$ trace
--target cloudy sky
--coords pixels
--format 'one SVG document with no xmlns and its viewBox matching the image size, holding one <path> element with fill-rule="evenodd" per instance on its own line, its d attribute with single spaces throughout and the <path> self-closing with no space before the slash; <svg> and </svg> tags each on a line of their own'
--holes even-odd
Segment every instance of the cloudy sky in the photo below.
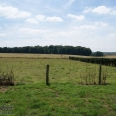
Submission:
<svg viewBox="0 0 116 116">
<path fill-rule="evenodd" d="M 43 46 L 48 45 L 65 45 L 80 46 L 87 47 L 91 48 L 92 51 L 112 52 L 116 52 L 116 0 L 0 0 L 0 47 L 5 47 L 34 46 L 39 45 Z"/>
</svg>

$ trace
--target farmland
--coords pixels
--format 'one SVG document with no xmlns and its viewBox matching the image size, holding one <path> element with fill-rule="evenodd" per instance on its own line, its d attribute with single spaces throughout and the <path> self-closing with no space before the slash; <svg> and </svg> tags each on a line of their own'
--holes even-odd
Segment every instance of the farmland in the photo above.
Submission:
<svg viewBox="0 0 116 116">
<path fill-rule="evenodd" d="M 18 53 L 0 53 L 0 57 L 3 58 L 1 57 L 6 58 L 45 58 L 43 59 L 48 58 L 62 58 L 60 57 L 65 58 L 69 58 L 69 56 L 83 57 L 86 58 L 93 58 L 93 56 L 88 56 L 74 55 L 66 55 L 62 54 L 64 55 L 58 54 L 32 54 Z M 102 58 L 116 58 L 116 55 L 105 55 L 107 56 L 103 56 Z"/>
<path fill-rule="evenodd" d="M 63 115 L 71 116 L 75 115 L 76 116 L 111 116 L 116 116 L 116 67 L 113 67 L 107 66 L 108 75 L 107 76 L 107 80 L 108 84 L 106 85 L 82 85 L 78 83 L 84 80 L 80 78 L 80 74 L 83 74 L 86 68 L 86 67 L 91 68 L 95 67 L 95 65 L 98 70 L 99 65 L 95 64 L 90 64 L 82 62 L 69 60 L 67 55 L 62 55 L 62 59 L 61 60 L 61 55 L 57 55 L 49 54 L 51 55 L 39 54 L 0 54 L 0 70 L 4 72 L 8 72 L 12 69 L 14 73 L 15 81 L 16 86 L 6 87 L 1 86 L 0 89 L 0 106 L 9 104 L 14 107 L 13 108 L 11 115 L 16 116 L 34 116 L 38 115 L 43 116 L 65 116 Z M 46 86 L 45 82 L 46 72 L 46 65 L 49 64 L 50 66 L 50 70 L 49 74 L 50 80 L 50 86 Z M 4 112 L 0 110 L 1 114 L 4 115 Z M 106 66 L 103 66 L 103 70 L 106 69 Z M 114 57 L 116 56 L 111 56 Z"/>
</svg>

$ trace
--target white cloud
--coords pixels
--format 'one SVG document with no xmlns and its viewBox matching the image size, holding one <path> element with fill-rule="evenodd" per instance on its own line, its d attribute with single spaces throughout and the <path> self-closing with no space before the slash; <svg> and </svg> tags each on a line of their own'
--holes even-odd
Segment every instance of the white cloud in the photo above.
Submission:
<svg viewBox="0 0 116 116">
<path fill-rule="evenodd" d="M 93 12 L 91 13 L 104 14 L 116 15 L 116 10 L 112 8 L 109 8 L 105 6 L 98 6 L 98 7 L 91 9 L 93 8 L 88 8 L 87 6 L 83 12 L 86 13 Z"/>
<path fill-rule="evenodd" d="M 114 34 L 110 34 L 109 37 L 112 38 L 116 38 L 116 34 L 112 33 Z"/>
<path fill-rule="evenodd" d="M 19 29 L 19 32 L 26 34 L 38 34 L 42 33 L 49 32 L 48 30 L 36 29 L 26 28 L 23 28 Z"/>
<path fill-rule="evenodd" d="M 53 22 L 64 22 L 62 21 L 64 20 L 59 17 L 53 16 L 55 17 L 48 17 L 47 16 L 46 21 Z"/>
<path fill-rule="evenodd" d="M 31 16 L 31 14 L 29 12 L 21 11 L 16 12 L 19 13 L 19 14 L 14 17 L 18 18 L 23 18 Z"/>
<path fill-rule="evenodd" d="M 79 27 L 82 29 L 93 29 L 91 30 L 98 28 L 96 26 L 88 25 L 84 25 Z"/>
<path fill-rule="evenodd" d="M 100 14 L 106 14 L 110 13 L 110 9 L 104 6 L 100 6 L 98 7 L 93 9 L 92 12 Z"/>
<path fill-rule="evenodd" d="M 6 34 L 4 33 L 0 33 L 0 37 L 6 36 Z"/>
<path fill-rule="evenodd" d="M 108 24 L 103 22 L 95 22 L 96 27 L 97 26 L 101 26 L 104 27 L 108 26 Z"/>
<path fill-rule="evenodd" d="M 63 19 L 59 17 L 54 16 L 52 17 L 47 17 L 44 15 L 37 15 L 34 20 L 34 18 L 30 18 L 25 21 L 25 22 L 30 23 L 37 24 L 41 21 L 47 22 L 45 21 L 50 22 L 63 22 Z"/>
<path fill-rule="evenodd" d="M 25 11 L 21 11 L 17 8 L 10 6 L 8 6 L 4 5 L 6 6 L 0 5 L 0 16 L 3 16 L 7 18 L 23 18 L 31 16 L 31 14 L 30 13 Z"/>
<path fill-rule="evenodd" d="M 45 16 L 43 15 L 37 15 L 36 18 L 38 21 L 44 21 L 45 20 Z"/>
<path fill-rule="evenodd" d="M 63 19 L 59 17 L 54 16 L 52 17 L 47 17 L 44 15 L 38 15 L 34 18 L 36 19 L 32 18 L 30 18 L 25 21 L 25 22 L 29 23 L 38 24 L 40 21 L 47 22 L 45 21 L 50 22 L 63 22 Z"/>
<path fill-rule="evenodd" d="M 67 17 L 78 20 L 79 21 L 83 20 L 85 17 L 82 15 L 78 16 L 76 15 L 68 14 Z"/>
<path fill-rule="evenodd" d="M 38 21 L 32 18 L 28 19 L 24 22 L 35 24 L 38 24 Z"/>
<path fill-rule="evenodd" d="M 0 27 L 1 30 L 3 28 L 1 27 Z"/>
<path fill-rule="evenodd" d="M 80 29 L 87 29 L 90 30 L 88 29 L 94 30 L 99 28 L 103 28 L 107 26 L 108 26 L 108 24 L 103 22 L 96 22 L 92 25 L 84 25 L 80 26 Z"/>
</svg>

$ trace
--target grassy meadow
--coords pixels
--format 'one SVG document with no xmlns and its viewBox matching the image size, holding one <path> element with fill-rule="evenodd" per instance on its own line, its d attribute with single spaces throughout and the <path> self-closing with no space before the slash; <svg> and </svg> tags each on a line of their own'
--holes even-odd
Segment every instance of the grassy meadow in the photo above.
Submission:
<svg viewBox="0 0 116 116">
<path fill-rule="evenodd" d="M 102 71 L 107 71 L 107 78 L 106 82 L 109 83 L 106 85 L 83 85 L 78 83 L 85 82 L 84 77 L 79 75 L 86 75 L 86 69 L 90 69 L 89 72 L 92 75 L 95 70 L 98 76 L 99 65 L 93 64 L 89 64 L 77 61 L 73 61 L 68 59 L 68 55 L 63 55 L 61 60 L 61 55 L 52 55 L 18 54 L 0 54 L 0 71 L 4 72 L 8 72 L 12 69 L 14 73 L 15 81 L 16 86 L 9 86 L 11 87 L 4 86 L 0 86 L 0 115 L 4 116 L 6 112 L 8 116 L 18 116 L 72 116 L 116 116 L 116 67 L 102 66 Z M 46 65 L 49 64 L 50 66 L 49 79 L 50 77 L 50 86 L 45 85 L 46 69 Z M 13 109 L 11 110 L 3 110 L 2 107 L 3 105 L 7 107 L 12 105 Z M 97 75 L 95 80 L 98 81 Z"/>
</svg>

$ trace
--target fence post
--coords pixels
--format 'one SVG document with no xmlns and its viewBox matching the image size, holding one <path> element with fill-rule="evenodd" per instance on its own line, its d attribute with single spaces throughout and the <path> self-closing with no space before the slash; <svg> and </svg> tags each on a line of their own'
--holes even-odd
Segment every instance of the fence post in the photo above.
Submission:
<svg viewBox="0 0 116 116">
<path fill-rule="evenodd" d="M 49 65 L 47 65 L 46 68 L 46 85 L 49 85 Z"/>
<path fill-rule="evenodd" d="M 99 86 L 101 83 L 101 75 L 102 65 L 100 63 L 99 70 Z"/>
</svg>

